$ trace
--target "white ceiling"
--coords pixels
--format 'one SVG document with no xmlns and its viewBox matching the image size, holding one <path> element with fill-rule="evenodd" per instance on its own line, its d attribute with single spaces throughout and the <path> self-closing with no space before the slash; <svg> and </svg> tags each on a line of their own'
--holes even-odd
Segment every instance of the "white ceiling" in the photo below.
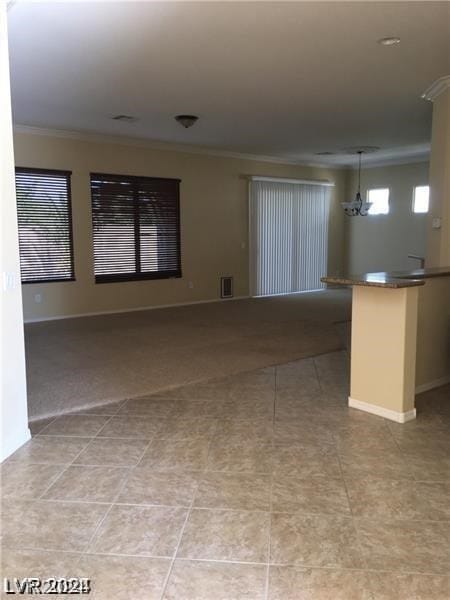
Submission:
<svg viewBox="0 0 450 600">
<path fill-rule="evenodd" d="M 19 124 L 47 128 L 117 135 L 211 148 L 217 150 L 268 156 L 306 163 L 346 164 L 352 160 L 340 152 L 348 146 L 379 145 L 382 150 L 368 158 L 378 162 L 423 158 L 429 147 L 432 105 L 419 96 L 436 79 L 449 73 L 450 2 L 26 2 L 16 1 L 8 12 L 14 120 Z M 178 113 L 192 113 L 201 117 L 193 129 L 184 129 L 172 119 Z M 399 36 L 402 44 L 383 48 L 375 40 L 387 36 Z M 138 116 L 137 123 L 120 123 L 110 119 L 116 113 Z M 316 156 L 323 151 L 339 152 L 338 156 Z"/>
</svg>

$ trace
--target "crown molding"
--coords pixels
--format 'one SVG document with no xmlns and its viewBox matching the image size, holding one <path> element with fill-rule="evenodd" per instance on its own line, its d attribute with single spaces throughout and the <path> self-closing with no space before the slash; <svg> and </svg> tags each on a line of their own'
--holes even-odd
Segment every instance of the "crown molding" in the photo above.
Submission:
<svg viewBox="0 0 450 600">
<path fill-rule="evenodd" d="M 442 77 L 438 79 L 425 90 L 421 97 L 425 99 L 433 102 L 437 97 L 448 89 L 450 89 L 450 75 Z"/>
<path fill-rule="evenodd" d="M 338 170 L 348 168 L 344 165 L 339 165 L 319 163 L 311 163 L 298 160 L 279 157 L 236 152 L 223 150 L 219 150 L 198 146 L 194 146 L 136 138 L 67 130 L 42 128 L 19 124 L 14 124 L 14 132 L 47 137 L 52 137 L 89 142 L 114 144 L 138 147 L 142 147 L 150 149 L 200 155 L 264 162 L 279 164 L 301 166 L 313 168 L 330 169 Z"/>
<path fill-rule="evenodd" d="M 220 150 L 205 147 L 180 144 L 123 136 L 118 136 L 81 131 L 43 128 L 19 124 L 14 124 L 14 133 L 75 140 L 85 142 L 108 144 L 115 144 L 124 146 L 139 147 L 155 150 L 222 158 L 253 161 L 284 165 L 340 171 L 355 168 L 351 163 L 336 162 L 332 161 L 319 163 L 311 162 L 306 158 L 292 159 L 275 156 L 271 156 Z M 429 160 L 429 148 L 419 152 L 414 156 L 396 156 L 367 160 L 364 165 L 364 169 L 385 166 L 425 162 Z"/>
<path fill-rule="evenodd" d="M 429 154 L 425 155 L 413 157 L 405 157 L 393 158 L 389 160 L 379 161 L 372 163 L 367 163 L 363 165 L 362 170 L 364 171 L 372 169 L 387 167 L 404 166 L 423 163 L 427 163 L 431 160 Z M 357 171 L 358 167 L 356 165 L 352 165 L 347 167 L 353 171 Z"/>
</svg>

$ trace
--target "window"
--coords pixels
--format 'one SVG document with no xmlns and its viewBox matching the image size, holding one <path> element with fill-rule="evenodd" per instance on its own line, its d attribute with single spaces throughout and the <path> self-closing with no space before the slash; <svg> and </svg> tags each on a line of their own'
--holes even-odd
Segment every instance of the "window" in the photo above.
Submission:
<svg viewBox="0 0 450 600">
<path fill-rule="evenodd" d="M 429 186 L 417 186 L 414 188 L 413 201 L 413 213 L 427 213 L 429 209 Z"/>
<path fill-rule="evenodd" d="M 98 174 L 91 174 L 91 184 L 95 279 L 97 283 L 177 277 L 181 277 L 179 187 L 179 179 L 169 179 Z"/>
<path fill-rule="evenodd" d="M 367 201 L 372 203 L 368 213 L 370 215 L 381 215 L 389 213 L 389 188 L 380 188 L 378 189 L 369 189 L 367 192 Z"/>
<path fill-rule="evenodd" d="M 330 201 L 330 186 L 302 183 L 292 183 L 281 180 L 254 177 L 251 182 L 250 195 L 250 232 L 252 295 L 261 296 L 316 290 L 325 287 L 320 279 L 327 270 L 329 211 Z"/>
<path fill-rule="evenodd" d="M 21 277 L 23 283 L 29 283 L 74 280 L 73 238 L 72 231 L 70 180 L 71 172 L 38 169 L 16 168 L 16 185 Z"/>
</svg>

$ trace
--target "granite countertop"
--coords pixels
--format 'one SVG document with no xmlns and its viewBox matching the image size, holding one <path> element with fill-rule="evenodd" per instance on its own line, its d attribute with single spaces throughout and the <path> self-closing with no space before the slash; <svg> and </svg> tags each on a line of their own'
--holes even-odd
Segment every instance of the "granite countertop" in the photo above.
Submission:
<svg viewBox="0 0 450 600">
<path fill-rule="evenodd" d="M 450 267 L 436 267 L 434 268 L 417 269 L 409 271 L 388 272 L 366 273 L 358 275 L 337 275 L 322 277 L 321 281 L 325 283 L 339 285 L 354 285 L 374 287 L 392 288 L 396 289 L 401 288 L 425 285 L 425 280 L 430 278 L 450 276 Z"/>
</svg>

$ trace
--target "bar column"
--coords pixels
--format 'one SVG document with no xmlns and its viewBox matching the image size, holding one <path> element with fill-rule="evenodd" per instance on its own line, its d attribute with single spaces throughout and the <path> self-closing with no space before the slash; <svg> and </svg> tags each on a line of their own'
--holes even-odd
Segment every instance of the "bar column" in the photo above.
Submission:
<svg viewBox="0 0 450 600">
<path fill-rule="evenodd" d="M 418 293 L 418 287 L 404 287 L 400 288 L 353 286 L 351 364 L 351 388 L 349 400 L 349 406 L 402 423 L 415 418 L 415 387 Z"/>
</svg>

